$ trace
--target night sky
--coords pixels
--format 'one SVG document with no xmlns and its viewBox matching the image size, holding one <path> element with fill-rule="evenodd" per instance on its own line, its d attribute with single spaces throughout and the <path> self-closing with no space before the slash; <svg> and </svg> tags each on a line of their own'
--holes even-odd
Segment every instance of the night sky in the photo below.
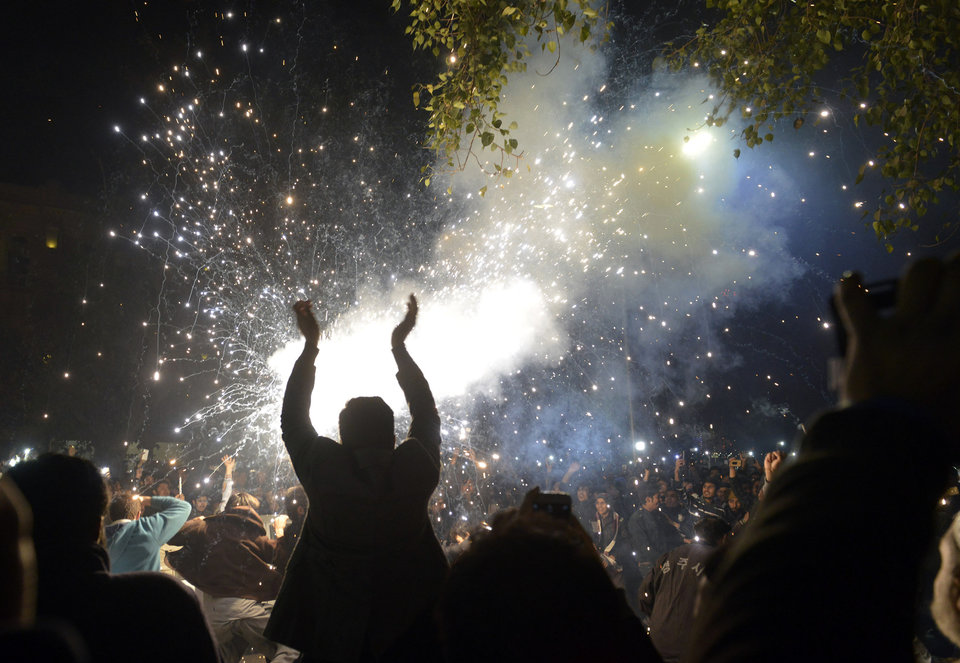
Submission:
<svg viewBox="0 0 960 663">
<path fill-rule="evenodd" d="M 402 413 L 401 395 L 393 380 L 387 341 L 409 291 L 421 297 L 422 319 L 408 342 L 439 399 L 448 448 L 471 447 L 480 457 L 530 467 L 576 459 L 610 464 L 637 454 L 661 465 L 680 450 L 720 449 L 726 440 L 758 455 L 795 436 L 798 424 L 832 402 L 824 367 L 835 346 L 827 302 L 831 285 L 845 269 L 857 268 L 871 281 L 896 275 L 910 256 L 948 253 L 953 245 L 923 248 L 934 231 L 899 236 L 890 255 L 876 240 L 855 204 L 874 199 L 882 183 L 852 184 L 876 137 L 852 126 L 850 109 L 826 104 L 799 130 L 782 126 L 774 143 L 751 151 L 736 142 L 736 125 L 697 140 L 703 152 L 685 151 L 682 139 L 704 114 L 705 82 L 690 75 L 651 71 L 660 42 L 685 31 L 697 16 L 677 3 L 614 5 L 614 39 L 596 55 L 564 44 L 560 64 L 535 60 L 526 75 L 511 78 L 504 105 L 525 151 L 517 178 L 486 179 L 473 168 L 423 187 L 419 170 L 433 158 L 420 147 L 427 119 L 413 108 L 410 90 L 445 64 L 411 52 L 402 17 L 390 13 L 387 0 L 345 3 L 127 3 L 16 3 L 6 11 L 1 183 L 59 186 L 97 201 L 103 210 L 95 249 L 106 280 L 101 294 L 84 308 L 85 329 L 69 358 L 48 370 L 71 375 L 57 402 L 38 403 L 24 418 L 49 417 L 20 442 L 40 444 L 43 438 L 94 439 L 101 457 L 128 443 L 178 442 L 183 458 L 212 458 L 235 450 L 252 462 L 275 463 L 280 454 L 278 402 L 298 344 L 289 305 L 298 298 L 313 298 L 324 328 L 313 414 L 318 431 L 331 433 L 338 409 L 348 396 L 378 393 Z M 71 390 L 88 391 L 95 372 L 109 373 L 110 356 L 94 359 L 106 344 L 135 357 L 125 400 L 110 407 L 120 421 L 100 430 L 72 411 Z M 136 313 L 114 328 L 94 324 L 119 302 Z"/>
</svg>

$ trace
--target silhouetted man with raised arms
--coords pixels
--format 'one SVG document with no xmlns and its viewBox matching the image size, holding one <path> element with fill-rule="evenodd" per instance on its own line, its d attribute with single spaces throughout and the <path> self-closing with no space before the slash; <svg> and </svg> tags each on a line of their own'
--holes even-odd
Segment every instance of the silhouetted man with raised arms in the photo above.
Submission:
<svg viewBox="0 0 960 663">
<path fill-rule="evenodd" d="M 430 614 L 446 573 L 447 563 L 427 517 L 428 502 L 440 479 L 440 419 L 427 381 L 405 348 L 404 341 L 416 323 L 417 301 L 411 294 L 406 315 L 390 337 L 398 369 L 397 378 L 411 410 L 411 423 L 407 439 L 395 448 L 393 412 L 380 397 L 352 398 L 339 416 L 340 443 L 317 434 L 309 417 L 320 331 L 308 300 L 293 305 L 305 345 L 287 384 L 281 420 L 284 443 L 310 501 L 304 528 L 288 565 L 284 581 L 265 635 L 304 653 L 304 661 L 430 660 L 437 657 Z M 321 379 L 334 380 L 339 376 L 325 374 Z"/>
</svg>

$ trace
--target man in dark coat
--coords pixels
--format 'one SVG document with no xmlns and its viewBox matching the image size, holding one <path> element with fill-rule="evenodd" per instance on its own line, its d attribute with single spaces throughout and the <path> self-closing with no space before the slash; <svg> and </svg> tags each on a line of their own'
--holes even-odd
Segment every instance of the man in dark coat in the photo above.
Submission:
<svg viewBox="0 0 960 663">
<path fill-rule="evenodd" d="M 724 520 L 706 515 L 693 526 L 698 541 L 681 545 L 660 557 L 640 587 L 638 604 L 640 612 L 649 617 L 649 633 L 654 645 L 665 663 L 677 663 L 683 659 L 683 654 L 688 646 L 693 625 L 696 601 L 707 562 L 731 528 Z"/>
<path fill-rule="evenodd" d="M 447 571 L 447 562 L 427 517 L 428 502 L 440 479 L 440 420 L 428 383 L 403 344 L 416 323 L 417 303 L 411 294 L 405 319 L 394 329 L 391 340 L 398 371 L 397 378 L 412 412 L 408 438 L 395 448 L 392 410 L 379 398 L 352 398 L 339 416 L 341 444 L 317 434 L 308 416 L 315 374 L 313 362 L 318 352 L 319 328 L 307 300 L 293 306 L 306 344 L 286 387 L 281 421 L 283 438 L 297 474 L 310 501 L 302 534 L 289 562 L 277 602 L 266 631 L 267 637 L 303 652 L 305 661 L 348 661 L 399 659 L 430 660 L 430 614 Z"/>
<path fill-rule="evenodd" d="M 659 509 L 659 500 L 658 485 L 651 483 L 641 486 L 640 497 L 643 505 L 629 518 L 628 527 L 631 544 L 642 578 L 651 570 L 654 562 L 663 554 L 675 547 L 684 543 L 683 537 L 678 530 Z"/>
</svg>

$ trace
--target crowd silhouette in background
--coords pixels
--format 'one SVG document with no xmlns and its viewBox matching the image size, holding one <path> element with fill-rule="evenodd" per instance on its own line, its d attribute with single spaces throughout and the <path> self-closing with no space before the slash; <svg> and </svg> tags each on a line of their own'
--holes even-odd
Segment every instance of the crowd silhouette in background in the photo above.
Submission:
<svg viewBox="0 0 960 663">
<path fill-rule="evenodd" d="M 235 459 L 225 455 L 219 494 L 198 493 L 189 501 L 164 476 L 154 476 L 142 459 L 128 480 L 106 482 L 99 468 L 75 454 L 46 454 L 5 469 L 0 485 L 0 659 L 7 661 L 220 661 L 234 663 L 254 651 L 270 661 L 604 661 L 775 662 L 951 660 L 960 656 L 960 524 L 956 469 L 960 447 L 960 259 L 916 261 L 902 276 L 894 309 L 881 315 L 858 275 L 847 275 L 837 286 L 837 309 L 849 337 L 841 404 L 813 420 L 791 453 L 784 449 L 756 458 L 742 454 L 676 456 L 669 467 L 633 466 L 588 474 L 578 460 L 535 479 L 496 474 L 450 486 L 441 480 L 448 468 L 476 464 L 469 450 L 441 451 L 440 418 L 427 379 L 404 345 L 417 322 L 419 304 L 411 294 L 405 316 L 389 336 L 399 380 L 411 414 L 406 439 L 395 440 L 393 411 L 380 397 L 354 397 L 339 415 L 339 441 L 318 435 L 308 414 L 314 381 L 339 379 L 314 366 L 321 334 L 309 301 L 296 302 L 293 313 L 305 344 L 287 385 L 280 424 L 291 465 L 287 490 L 266 490 L 259 472 L 237 472 Z"/>
</svg>

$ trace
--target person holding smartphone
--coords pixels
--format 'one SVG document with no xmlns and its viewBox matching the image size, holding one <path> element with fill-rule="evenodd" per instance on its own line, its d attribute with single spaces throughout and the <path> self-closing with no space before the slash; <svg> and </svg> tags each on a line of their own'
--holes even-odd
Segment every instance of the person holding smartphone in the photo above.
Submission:
<svg viewBox="0 0 960 663">
<path fill-rule="evenodd" d="M 898 286 L 895 308 L 890 316 L 881 316 L 858 275 L 846 275 L 837 286 L 838 309 L 849 339 L 841 404 L 809 424 L 796 457 L 778 469 L 753 517 L 719 563 L 702 598 L 687 658 L 691 663 L 849 661 L 913 661 L 913 629 L 919 570 L 933 535 L 933 515 L 960 453 L 960 256 L 944 261 L 929 259 L 912 263 Z M 895 477 L 882 501 L 863 500 L 864 489 L 878 477 Z M 830 513 L 856 513 L 856 518 L 830 518 Z"/>
</svg>

